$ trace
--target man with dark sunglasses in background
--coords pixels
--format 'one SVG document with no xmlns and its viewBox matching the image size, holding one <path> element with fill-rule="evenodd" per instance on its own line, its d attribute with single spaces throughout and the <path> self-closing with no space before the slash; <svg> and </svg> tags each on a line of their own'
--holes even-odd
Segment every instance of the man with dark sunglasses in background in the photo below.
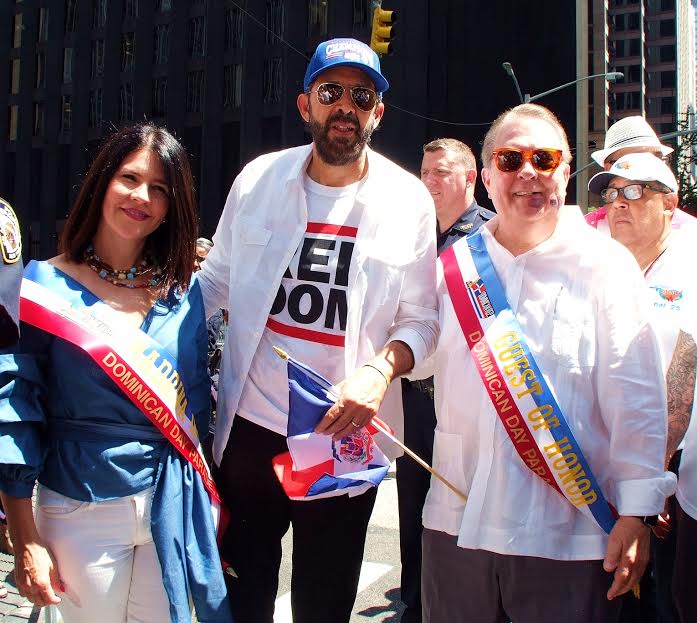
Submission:
<svg viewBox="0 0 697 623">
<path fill-rule="evenodd" d="M 433 465 L 467 497 L 466 501 L 433 478 L 425 506 L 423 542 L 423 614 L 425 623 L 463 623 L 471 621 L 533 623 L 555 617 L 570 623 L 615 623 L 620 610 L 616 597 L 636 585 L 646 562 L 649 527 L 675 486 L 675 477 L 664 469 L 666 410 L 660 363 L 642 276 L 629 252 L 585 224 L 578 206 L 564 206 L 571 156 L 565 131 L 551 111 L 535 104 L 522 104 L 500 115 L 487 133 L 482 148 L 482 179 L 498 213 L 474 235 L 458 241 L 438 257 L 438 286 L 441 334 L 433 362 L 437 421 Z"/>
<path fill-rule="evenodd" d="M 367 147 L 372 134 L 384 115 L 382 95 L 388 88 L 377 55 L 366 45 L 350 38 L 321 42 L 309 63 L 297 105 L 313 143 L 262 156 L 246 166 L 233 184 L 209 254 L 199 274 L 207 309 L 230 308 L 230 324 L 223 353 L 214 444 L 215 476 L 221 496 L 231 512 L 231 523 L 222 542 L 222 555 L 237 573 L 228 583 L 235 623 L 272 623 L 281 555 L 281 539 L 291 523 L 293 527 L 293 562 L 291 597 L 294 623 L 348 623 L 356 594 L 368 524 L 377 490 L 310 501 L 289 501 L 273 472 L 272 459 L 287 450 L 288 390 L 286 363 L 272 352 L 276 345 L 338 386 L 339 398 L 316 428 L 338 440 L 365 427 L 377 413 L 402 435 L 401 385 L 390 382 L 432 353 L 437 337 L 435 282 L 435 215 L 431 198 L 419 180 Z M 395 449 L 381 443 L 381 450 L 395 459 Z"/>
<path fill-rule="evenodd" d="M 693 554 L 697 549 L 697 417 L 693 418 L 697 349 L 693 336 L 697 328 L 695 304 L 697 300 L 697 246 L 687 227 L 674 229 L 672 223 L 678 203 L 678 183 L 670 168 L 652 154 L 632 153 L 617 160 L 609 170 L 596 175 L 589 181 L 589 190 L 600 195 L 605 205 L 610 235 L 629 249 L 643 272 L 655 313 L 655 326 L 661 353 L 662 369 L 666 379 L 668 408 L 668 435 L 665 461 L 670 470 L 679 475 L 677 495 L 668 499 L 667 512 L 673 528 L 663 539 L 652 538 L 652 554 L 654 570 L 656 621 L 697 621 L 697 595 L 694 588 L 697 583 Z M 629 601 L 622 620 L 649 620 L 642 615 L 651 608 Z M 653 587 L 648 583 L 641 590 L 642 601 Z"/>
</svg>

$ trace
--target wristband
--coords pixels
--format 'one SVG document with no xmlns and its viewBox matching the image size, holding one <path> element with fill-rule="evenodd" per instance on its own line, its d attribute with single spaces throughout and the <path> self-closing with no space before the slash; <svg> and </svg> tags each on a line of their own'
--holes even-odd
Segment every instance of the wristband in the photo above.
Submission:
<svg viewBox="0 0 697 623">
<path fill-rule="evenodd" d="M 390 382 L 386 376 L 380 369 L 375 366 L 371 364 L 365 364 L 361 367 L 368 367 L 373 369 L 377 371 L 383 378 L 387 386 L 389 386 Z"/>
</svg>

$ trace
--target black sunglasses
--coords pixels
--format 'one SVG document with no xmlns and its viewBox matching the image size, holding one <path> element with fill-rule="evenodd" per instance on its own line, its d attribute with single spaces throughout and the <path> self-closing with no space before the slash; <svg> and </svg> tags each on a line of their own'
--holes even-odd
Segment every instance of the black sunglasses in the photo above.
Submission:
<svg viewBox="0 0 697 623">
<path fill-rule="evenodd" d="M 361 110 L 365 112 L 371 111 L 380 99 L 377 93 L 373 90 L 367 87 L 359 86 L 348 88 L 352 102 Z M 319 103 L 323 105 L 329 106 L 334 104 L 342 98 L 346 87 L 337 83 L 322 83 L 313 91 L 307 93 L 316 92 Z"/>
</svg>

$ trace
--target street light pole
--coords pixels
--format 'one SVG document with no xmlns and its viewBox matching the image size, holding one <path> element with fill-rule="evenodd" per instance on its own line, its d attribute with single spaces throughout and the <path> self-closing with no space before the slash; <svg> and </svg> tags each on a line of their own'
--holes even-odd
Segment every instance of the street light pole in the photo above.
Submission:
<svg viewBox="0 0 697 623">
<path fill-rule="evenodd" d="M 624 77 L 623 72 L 611 72 L 595 74 L 583 77 L 563 84 L 538 94 L 532 96 L 528 93 L 522 94 L 521 90 L 512 66 L 510 62 L 505 62 L 501 65 L 508 75 L 513 79 L 521 101 L 521 103 L 529 103 L 568 87 L 583 81 L 599 78 L 604 78 L 610 81 L 615 81 Z"/>
<path fill-rule="evenodd" d="M 624 77 L 623 72 L 609 72 L 605 73 L 601 73 L 587 76 L 566 83 L 533 96 L 525 93 L 525 103 L 532 102 L 555 92 L 583 81 L 599 78 L 604 78 L 610 81 L 615 81 Z"/>
<path fill-rule="evenodd" d="M 510 62 L 505 62 L 501 65 L 506 72 L 513 80 L 518 94 L 520 99 L 521 103 L 525 103 L 526 100 L 524 98 L 517 79 L 515 75 L 514 71 Z"/>
</svg>

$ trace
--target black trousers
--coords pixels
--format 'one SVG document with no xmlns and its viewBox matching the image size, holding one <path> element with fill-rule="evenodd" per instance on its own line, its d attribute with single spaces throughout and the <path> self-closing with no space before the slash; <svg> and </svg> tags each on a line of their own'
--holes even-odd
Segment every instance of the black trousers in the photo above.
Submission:
<svg viewBox="0 0 697 623">
<path fill-rule="evenodd" d="M 678 502 L 676 508 L 676 525 L 677 539 L 676 554 L 673 578 L 673 594 L 679 623 L 694 623 L 697 619 L 697 565 L 694 560 L 697 552 L 697 521 L 685 512 Z"/>
<path fill-rule="evenodd" d="M 402 623 L 420 623 L 422 619 L 421 591 L 422 539 L 422 513 L 425 500 L 430 484 L 430 474 L 409 457 L 403 456 L 397 460 L 397 483 L 400 533 L 401 573 L 401 600 L 407 605 L 401 619 Z M 402 380 L 402 389 L 404 412 L 404 443 L 428 463 L 432 463 L 434 436 L 436 418 L 433 400 L 406 380 Z"/>
<path fill-rule="evenodd" d="M 622 609 L 619 623 L 678 623 L 678 617 L 674 602 L 672 589 L 673 581 L 673 572 L 676 555 L 678 526 L 676 521 L 677 509 L 677 501 L 674 495 L 667 499 L 667 505 L 671 520 L 672 528 L 665 538 L 659 539 L 652 532 L 651 537 L 651 556 L 649 562 L 640 582 L 640 596 L 638 600 L 631 591 L 621 596 Z M 673 457 L 669 466 L 669 470 L 678 475 L 680 459 L 682 451 L 677 451 Z"/>
<path fill-rule="evenodd" d="M 351 499 L 347 495 L 313 501 L 290 501 L 273 472 L 271 458 L 287 450 L 286 438 L 237 416 L 220 467 L 213 472 L 219 492 L 231 515 L 230 523 L 221 546 L 222 556 L 233 568 L 239 577 L 226 576 L 231 605 L 236 623 L 273 623 L 273 615 L 278 586 L 278 576 L 282 553 L 280 541 L 292 523 L 293 529 L 291 601 L 294 623 L 348 623 L 356 595 L 368 523 L 376 499 L 376 488 Z"/>
</svg>

